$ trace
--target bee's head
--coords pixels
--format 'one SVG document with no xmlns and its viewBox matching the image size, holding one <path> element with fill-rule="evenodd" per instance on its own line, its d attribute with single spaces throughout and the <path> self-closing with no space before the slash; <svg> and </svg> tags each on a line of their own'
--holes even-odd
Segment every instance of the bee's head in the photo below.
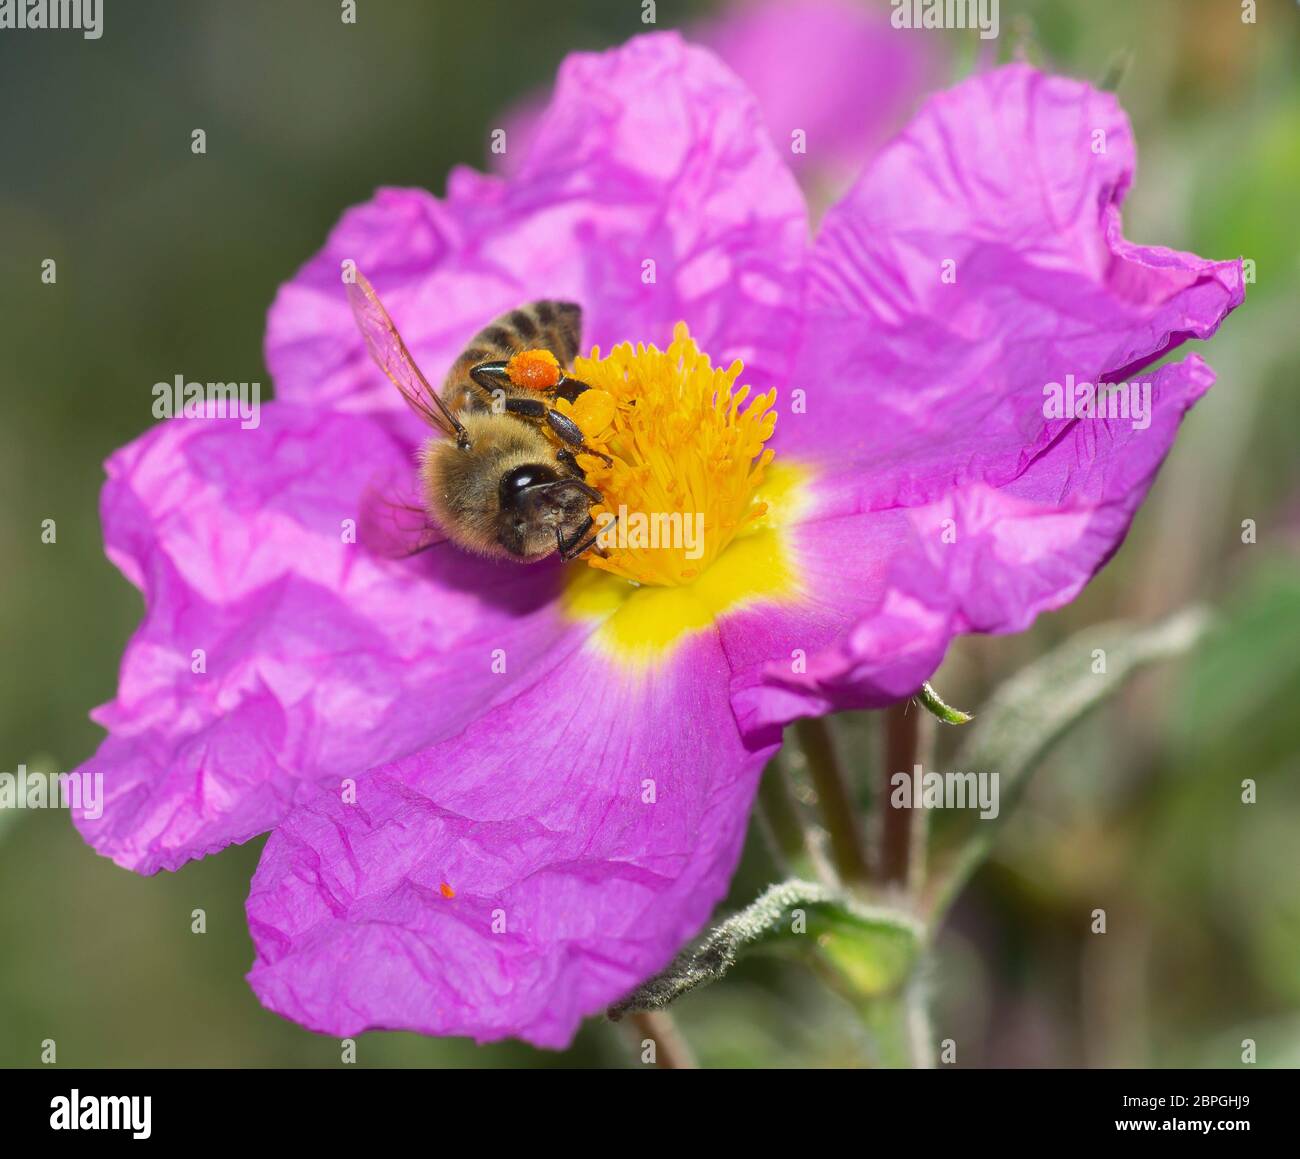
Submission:
<svg viewBox="0 0 1300 1159">
<path fill-rule="evenodd" d="M 589 508 L 601 499 L 601 493 L 576 477 L 561 474 L 555 467 L 540 463 L 527 463 L 512 468 L 502 475 L 499 486 L 498 542 L 512 554 L 526 559 L 539 558 L 577 544 L 591 523 Z"/>
</svg>

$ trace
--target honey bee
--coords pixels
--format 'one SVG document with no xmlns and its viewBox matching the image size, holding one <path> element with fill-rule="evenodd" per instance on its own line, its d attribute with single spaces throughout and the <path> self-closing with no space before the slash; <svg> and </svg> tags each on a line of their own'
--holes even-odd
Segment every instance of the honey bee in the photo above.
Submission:
<svg viewBox="0 0 1300 1159">
<path fill-rule="evenodd" d="M 503 315 L 481 330 L 454 362 L 439 393 L 434 391 L 411 357 L 397 329 L 368 280 L 359 271 L 347 287 L 350 303 L 371 355 L 416 414 L 444 437 L 432 437 L 420 451 L 420 501 L 425 513 L 449 540 L 480 555 L 519 561 L 536 561 L 557 552 L 564 561 L 579 557 L 596 543 L 590 508 L 603 494 L 587 482 L 575 456 L 589 453 L 610 460 L 587 446 L 581 428 L 553 405 L 561 397 L 571 402 L 590 387 L 563 372 L 578 351 L 582 309 L 573 303 L 541 299 Z"/>
</svg>

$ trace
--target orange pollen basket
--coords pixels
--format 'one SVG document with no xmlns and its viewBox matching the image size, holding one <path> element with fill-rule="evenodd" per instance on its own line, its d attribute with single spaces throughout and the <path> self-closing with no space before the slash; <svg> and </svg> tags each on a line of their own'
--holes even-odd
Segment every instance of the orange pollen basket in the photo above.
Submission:
<svg viewBox="0 0 1300 1159">
<path fill-rule="evenodd" d="M 560 382 L 561 372 L 559 364 L 554 354 L 545 349 L 531 349 L 518 352 L 507 362 L 506 371 L 511 383 L 519 387 L 533 390 L 544 391 L 554 387 Z"/>
</svg>

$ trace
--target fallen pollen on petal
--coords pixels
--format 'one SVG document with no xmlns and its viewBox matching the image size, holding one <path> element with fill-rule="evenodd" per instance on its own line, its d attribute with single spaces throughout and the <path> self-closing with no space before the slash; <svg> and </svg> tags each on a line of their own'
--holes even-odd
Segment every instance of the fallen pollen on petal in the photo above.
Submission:
<svg viewBox="0 0 1300 1159">
<path fill-rule="evenodd" d="M 455 897 L 455 890 L 447 883 L 443 882 L 440 886 L 440 891 L 443 897 L 447 899 L 451 899 Z"/>
</svg>

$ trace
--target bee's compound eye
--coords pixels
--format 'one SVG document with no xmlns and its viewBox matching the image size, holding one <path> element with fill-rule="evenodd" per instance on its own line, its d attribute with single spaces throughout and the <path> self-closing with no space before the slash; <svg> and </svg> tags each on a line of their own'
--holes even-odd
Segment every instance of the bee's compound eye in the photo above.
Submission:
<svg viewBox="0 0 1300 1159">
<path fill-rule="evenodd" d="M 548 466 L 541 464 L 526 464 L 511 469 L 502 476 L 500 484 L 500 498 L 503 506 L 509 507 L 514 505 L 519 495 L 534 485 L 555 481 L 558 477 L 556 472 Z"/>
</svg>

